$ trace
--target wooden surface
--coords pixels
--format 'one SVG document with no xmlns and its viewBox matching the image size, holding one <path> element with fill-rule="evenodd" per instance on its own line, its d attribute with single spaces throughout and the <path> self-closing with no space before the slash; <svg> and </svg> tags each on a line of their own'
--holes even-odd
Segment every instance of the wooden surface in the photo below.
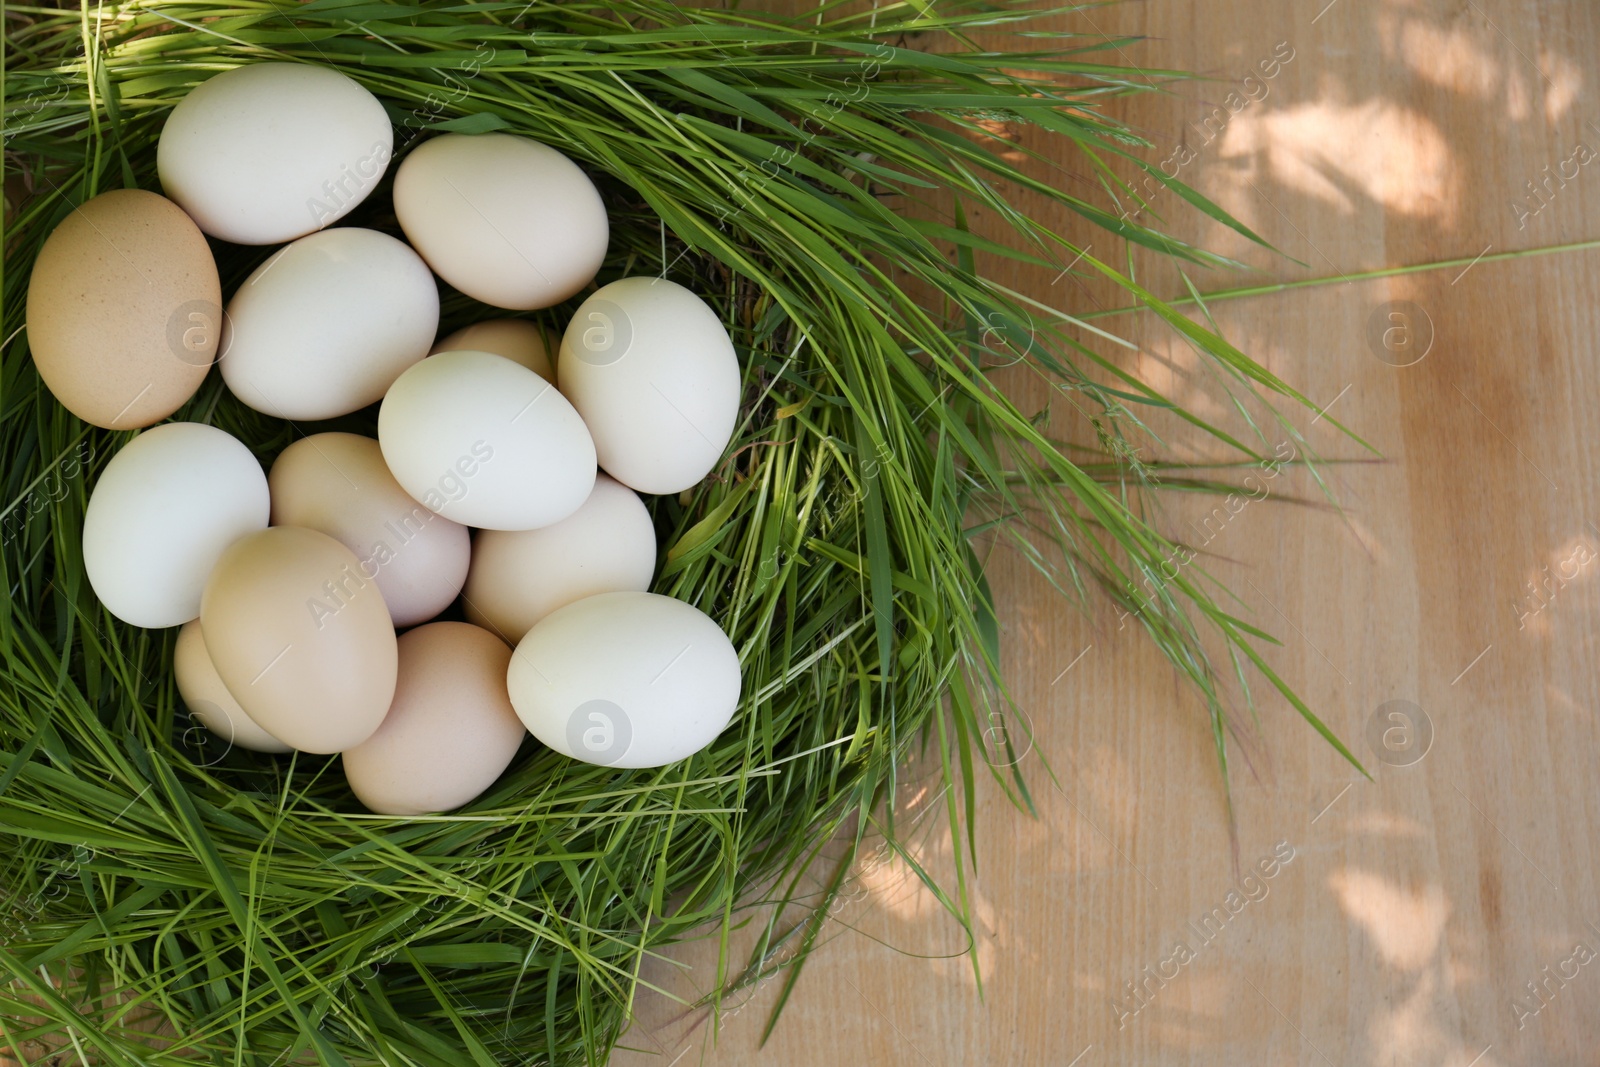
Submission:
<svg viewBox="0 0 1600 1067">
<path fill-rule="evenodd" d="M 1008 552 L 993 558 L 1009 678 L 1039 737 L 1024 763 L 1037 792 L 1039 819 L 1017 813 L 993 787 L 980 792 L 975 906 L 982 999 L 959 930 L 900 864 L 867 858 L 767 1046 L 756 1048 L 778 982 L 768 982 L 723 1022 L 719 1038 L 666 996 L 645 994 L 618 1064 L 838 1065 L 1113 1064 L 1537 1067 L 1600 1064 L 1600 867 L 1596 655 L 1600 528 L 1595 435 L 1600 251 L 1580 251 L 1241 299 L 1213 307 L 1219 328 L 1384 453 L 1385 463 L 1329 468 L 1345 516 L 1283 502 L 1316 489 L 1296 472 L 1213 530 L 1205 565 L 1240 593 L 1251 619 L 1285 641 L 1270 659 L 1375 773 L 1366 782 L 1275 697 L 1263 693 L 1258 730 L 1243 713 L 1232 781 L 1239 825 L 1239 885 L 1229 853 L 1223 796 L 1202 710 L 1149 643 L 1108 609 L 1089 618 L 1061 601 Z M 1157 199 L 1176 232 L 1261 265 L 1264 281 L 1319 277 L 1600 238 L 1600 156 L 1600 97 L 1600 9 L 1591 3 L 1521 0 L 1153 0 L 1077 15 L 1066 25 L 1160 38 L 1126 49 L 1124 62 L 1205 71 L 1220 80 L 1117 105 L 1158 145 L 1157 162 L 1186 144 L 1181 174 L 1306 267 L 1251 249 L 1233 233 Z M 1202 412 L 1228 415 L 1216 376 L 1148 317 L 1116 321 L 1141 348 L 1122 362 Z M 645 979 L 688 999 L 714 983 L 715 944 L 696 944 L 646 967 Z M 948 877 L 941 797 L 913 786 L 921 858 Z M 1043 273 L 1016 272 L 1010 282 L 1077 310 L 1109 297 Z M 1360 456 L 1326 421 L 1295 415 L 1310 442 L 1327 457 Z M 1168 497 L 1163 526 L 1178 537 L 1217 503 Z M 1160 294 L 1183 291 L 1172 271 L 1146 264 L 1142 277 Z M 1547 165 L 1570 176 L 1532 200 Z M 1071 159 L 1066 180 L 1105 203 Z M 1211 273 L 1196 282 L 1216 289 L 1252 280 Z M 1060 218 L 1069 233 L 1097 241 L 1089 227 Z M 1018 395 L 1043 396 L 1022 376 Z"/>
</svg>

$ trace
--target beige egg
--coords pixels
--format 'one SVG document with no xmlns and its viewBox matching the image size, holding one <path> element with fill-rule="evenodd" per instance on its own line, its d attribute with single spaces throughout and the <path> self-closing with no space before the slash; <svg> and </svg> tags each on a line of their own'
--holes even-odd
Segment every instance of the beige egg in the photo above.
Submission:
<svg viewBox="0 0 1600 1067">
<path fill-rule="evenodd" d="M 480 530 L 474 537 L 471 566 L 463 596 L 467 619 L 494 631 L 514 645 L 547 614 L 576 600 L 606 592 L 648 590 L 658 550 L 652 520 L 642 501 L 631 489 L 601 473 L 585 503 L 573 515 L 551 526 L 525 531 Z"/>
<path fill-rule="evenodd" d="M 355 553 L 362 565 L 361 575 L 374 579 L 398 628 L 432 619 L 458 596 L 468 571 L 471 549 L 468 529 L 437 514 L 410 497 L 389 472 L 377 440 L 353 434 L 333 432 L 313 435 L 294 442 L 279 455 L 269 474 L 272 525 L 306 527 L 330 535 Z"/>
<path fill-rule="evenodd" d="M 221 325 L 221 292 L 216 265 L 202 232 L 176 204 L 151 192 L 125 189 L 106 192 L 85 202 L 65 218 L 47 238 L 35 262 L 29 284 L 26 309 L 28 341 L 39 376 L 61 404 L 84 421 L 104 428 L 127 429 L 149 426 L 172 414 L 195 394 L 215 356 Z"/>
<path fill-rule="evenodd" d="M 357 556 L 333 537 L 307 528 L 278 526 L 250 534 L 233 543 L 220 557 L 203 592 L 200 620 L 206 646 L 221 679 L 249 717 L 275 737 L 301 751 L 323 754 L 342 751 L 366 740 L 378 728 L 394 696 L 397 667 L 397 644 L 387 607 L 374 581 L 362 576 Z"/>
<path fill-rule="evenodd" d="M 317 421 L 349 414 L 378 401 L 401 373 L 424 358 L 439 326 L 437 285 L 425 262 L 400 240 L 371 229 L 341 226 L 301 237 L 265 261 L 238 286 L 226 308 L 219 370 L 228 390 L 246 405 L 269 416 L 298 421 Z"/>
<path fill-rule="evenodd" d="M 551 352 L 545 334 L 538 324 L 528 320 L 507 318 L 487 321 L 465 327 L 436 342 L 429 354 L 461 350 L 483 351 L 502 356 L 526 367 L 554 385 L 555 377 Z"/>
<path fill-rule="evenodd" d="M 217 672 L 206 649 L 198 620 L 192 620 L 180 629 L 174 656 L 174 672 L 179 692 L 192 717 L 232 746 L 257 751 L 277 753 L 290 751 L 290 747 L 270 735 L 252 720 L 228 691 Z"/>
<path fill-rule="evenodd" d="M 608 247 L 609 227 L 605 206 L 594 184 L 579 166 L 556 149 L 522 136 L 494 132 L 479 134 L 443 133 L 422 142 L 409 152 L 396 171 L 393 183 L 393 211 L 407 239 L 438 276 L 469 297 L 499 308 L 529 310 L 553 306 L 581 291 L 600 269 Z"/>
<path fill-rule="evenodd" d="M 371 810 L 380 814 L 413 815 L 451 810 L 472 801 L 490 787 L 511 762 L 527 732 L 510 703 L 506 679 L 512 650 L 486 630 L 461 622 L 436 622 L 411 630 L 399 638 L 399 674 L 393 702 L 382 725 L 367 741 L 343 752 L 343 767 L 354 794 Z"/>
</svg>

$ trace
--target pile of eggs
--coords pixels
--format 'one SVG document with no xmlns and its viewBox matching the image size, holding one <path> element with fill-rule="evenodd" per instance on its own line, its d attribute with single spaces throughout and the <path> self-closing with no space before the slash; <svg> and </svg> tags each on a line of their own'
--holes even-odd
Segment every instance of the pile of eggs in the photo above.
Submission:
<svg viewBox="0 0 1600 1067">
<path fill-rule="evenodd" d="M 110 191 L 81 204 L 48 236 L 32 273 L 26 310 L 30 345 L 41 378 L 65 407 L 96 427 L 141 430 L 110 460 L 93 489 L 83 524 L 83 560 L 93 590 L 113 616 L 140 627 L 177 627 L 175 681 L 193 716 L 233 745 L 268 752 L 339 753 L 353 793 L 375 813 L 416 814 L 454 809 L 485 792 L 510 763 L 527 733 L 569 757 L 617 767 L 659 767 L 705 748 L 729 723 L 741 692 L 738 656 L 718 624 L 689 604 L 648 592 L 658 548 L 642 494 L 681 493 L 706 477 L 732 438 L 742 385 L 733 346 L 717 315 L 691 291 L 661 278 L 629 277 L 598 288 L 580 304 L 553 358 L 541 329 L 527 319 L 501 317 L 435 340 L 441 308 L 435 276 L 481 303 L 518 312 L 550 308 L 592 284 L 610 240 L 602 197 L 578 165 L 550 147 L 511 134 L 439 134 L 410 151 L 393 176 L 394 210 L 406 242 L 368 228 L 327 228 L 369 195 L 389 166 L 394 131 L 379 101 L 341 73 L 305 64 L 259 63 L 214 76 L 178 103 L 163 128 L 156 162 L 165 197 L 141 190 Z M 215 361 L 228 389 L 249 408 L 290 421 L 326 420 L 379 403 L 377 439 L 339 431 L 301 435 L 265 472 L 243 443 L 210 424 L 163 421 L 192 397 Z M 283 247 L 244 280 L 225 308 L 208 239 Z M 467 621 L 432 621 L 459 599 Z"/>
</svg>

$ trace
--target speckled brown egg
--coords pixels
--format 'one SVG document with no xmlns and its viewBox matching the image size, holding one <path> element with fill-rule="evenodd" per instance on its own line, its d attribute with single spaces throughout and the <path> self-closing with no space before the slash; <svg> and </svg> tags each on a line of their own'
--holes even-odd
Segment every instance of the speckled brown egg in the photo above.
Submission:
<svg viewBox="0 0 1600 1067">
<path fill-rule="evenodd" d="M 127 429 L 149 426 L 172 414 L 196 392 L 216 354 L 221 322 L 221 292 L 216 264 L 203 235 L 186 213 L 167 199 L 144 190 L 126 189 L 106 192 L 83 203 L 57 226 L 42 246 L 30 278 L 26 309 L 29 346 L 41 378 L 59 401 L 82 420 L 104 428 Z"/>
</svg>

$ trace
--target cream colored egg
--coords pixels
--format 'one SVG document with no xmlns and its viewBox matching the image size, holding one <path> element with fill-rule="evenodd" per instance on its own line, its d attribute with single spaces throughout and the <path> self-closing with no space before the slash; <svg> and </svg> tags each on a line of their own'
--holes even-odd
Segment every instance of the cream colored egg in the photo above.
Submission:
<svg viewBox="0 0 1600 1067">
<path fill-rule="evenodd" d="M 262 264 L 241 285 L 229 303 L 224 324 L 221 365 L 223 379 L 235 396 L 256 410 L 285 419 L 318 420 L 346 414 L 378 401 L 402 372 L 426 356 L 437 328 L 439 312 L 437 286 L 426 265 L 406 244 L 376 231 L 346 226 L 298 239 Z"/>
<path fill-rule="evenodd" d="M 347 214 L 373 190 L 385 171 L 393 149 L 393 128 L 381 104 L 370 92 L 340 72 L 322 65 L 268 62 L 245 65 L 213 76 L 189 92 L 168 115 L 157 146 L 157 168 L 164 191 L 186 210 L 206 233 L 237 244 L 260 245 L 289 241 L 322 228 Z"/>
<path fill-rule="evenodd" d="M 471 567 L 462 597 L 468 619 L 514 643 L 550 612 L 572 602 L 604 592 L 648 590 L 658 549 L 652 519 L 636 493 L 605 475 L 599 475 L 588 499 L 573 515 L 553 525 L 529 531 L 480 531 L 473 540 Z"/>
<path fill-rule="evenodd" d="M 201 628 L 218 675 L 249 717 L 275 737 L 301 751 L 322 754 L 338 752 L 361 743 L 375 732 L 392 702 L 396 686 L 397 644 L 389 613 L 375 583 L 361 576 L 359 561 L 348 548 L 326 535 L 307 528 L 270 527 L 238 540 L 223 553 L 206 584 L 201 607 Z"/>
<path fill-rule="evenodd" d="M 343 752 L 343 767 L 352 790 L 366 807 L 380 814 L 411 815 L 447 811 L 471 802 L 491 786 L 512 761 L 526 733 L 510 703 L 505 681 L 511 649 L 488 631 L 461 622 L 436 622 L 411 630 L 399 638 L 399 671 L 394 700 L 382 725 L 368 740 Z"/>
<path fill-rule="evenodd" d="M 35 261 L 29 283 L 26 311 L 28 344 L 39 376 L 61 404 L 84 421 L 104 428 L 129 429 L 155 424 L 185 404 L 199 388 L 216 353 L 221 325 L 221 293 L 217 268 L 203 234 L 178 206 L 154 193 L 127 188 L 104 193 L 79 205 L 49 234 Z"/>
<path fill-rule="evenodd" d="M 671 494 L 693 487 L 713 469 L 727 446 L 737 421 L 741 389 L 740 370 L 731 340 L 716 314 L 694 293 L 663 278 L 627 278 L 602 287 L 580 305 L 563 337 L 558 365 L 558 386 L 584 419 L 593 438 L 600 466 L 612 477 L 642 493 Z"/>
<path fill-rule="evenodd" d="M 355 553 L 361 564 L 361 574 L 376 581 L 396 627 L 410 626 L 431 619 L 445 609 L 459 593 L 467 575 L 471 550 L 468 529 L 421 506 L 400 487 L 386 466 L 377 440 L 348 433 L 321 433 L 297 440 L 281 453 L 269 472 L 273 525 L 306 527 L 330 535 Z"/>
<path fill-rule="evenodd" d="M 638 592 L 611 592 L 583 599 L 552 612 L 530 630 L 515 649 L 508 672 L 508 689 L 516 712 L 533 735 L 554 750 L 590 763 L 631 768 L 661 766 L 688 757 L 713 742 L 730 721 L 740 697 L 741 677 L 737 652 L 716 623 L 691 605 L 668 597 Z"/>
<path fill-rule="evenodd" d="M 555 374 L 550 351 L 544 332 L 539 325 L 528 320 L 507 318 L 481 322 L 458 330 L 436 343 L 430 354 L 461 350 L 485 351 L 502 356 L 528 368 L 554 385 Z"/>
<path fill-rule="evenodd" d="M 248 716 L 221 681 L 206 649 L 198 620 L 191 620 L 181 628 L 175 647 L 174 670 L 179 693 L 192 716 L 208 730 L 232 746 L 257 751 L 275 753 L 291 751 L 289 747 L 266 732 Z"/>
<path fill-rule="evenodd" d="M 590 179 L 575 163 L 554 149 L 527 138 L 502 133 L 468 134 L 446 133 L 426 141 L 408 155 L 397 170 L 393 189 L 395 213 L 407 238 L 439 276 L 466 295 L 496 307 L 519 310 L 545 308 L 575 295 L 594 278 L 605 256 L 610 231 L 603 202 Z"/>
<path fill-rule="evenodd" d="M 527 368 L 488 352 L 456 351 L 431 356 L 405 372 L 389 390 L 379 411 L 378 432 L 384 459 L 402 488 L 425 506 L 451 520 L 472 527 L 507 530 L 530 529 L 559 522 L 577 510 L 591 492 L 596 473 L 593 443 L 581 419 L 556 388 Z"/>
<path fill-rule="evenodd" d="M 196 423 L 167 423 L 139 433 L 112 458 L 97 480 L 85 513 L 82 534 L 84 564 L 91 587 L 112 615 L 134 625 L 155 629 L 182 624 L 200 615 L 202 592 L 214 564 L 234 540 L 265 527 L 270 516 L 267 480 L 253 454 L 239 441 L 218 428 Z"/>
</svg>

